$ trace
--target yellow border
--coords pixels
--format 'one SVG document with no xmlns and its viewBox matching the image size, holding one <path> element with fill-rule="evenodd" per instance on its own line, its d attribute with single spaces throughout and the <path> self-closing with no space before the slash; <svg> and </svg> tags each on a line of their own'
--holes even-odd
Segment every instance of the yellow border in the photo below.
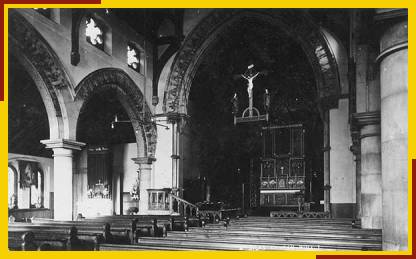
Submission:
<svg viewBox="0 0 416 259">
<path fill-rule="evenodd" d="M 5 166 L 1 168 L 6 170 L 7 156 L 7 142 L 8 138 L 7 129 L 7 99 L 8 93 L 7 89 L 8 81 L 7 75 L 8 41 L 8 29 L 7 8 L 16 8 L 50 7 L 57 8 L 130 8 L 167 8 L 171 7 L 182 8 L 230 8 L 239 7 L 248 8 L 252 7 L 267 8 L 371 8 L 379 7 L 386 8 L 408 8 L 409 30 L 409 42 L 413 42 L 415 36 L 412 30 L 415 26 L 415 16 L 416 10 L 415 1 L 409 0 L 405 1 L 401 0 L 392 1 L 380 0 L 370 0 L 337 1 L 331 0 L 309 1 L 304 0 L 292 1 L 260 1 L 228 1 L 214 0 L 203 2 L 178 0 L 174 1 L 165 0 L 153 1 L 113 0 L 103 0 L 101 5 L 70 5 L 66 4 L 40 5 L 26 4 L 22 5 L 10 4 L 5 6 L 4 26 L 5 24 L 4 44 L 5 94 L 5 102 L 0 102 L 0 136 L 1 140 L 0 151 L 0 164 Z M 262 258 L 285 258 L 289 257 L 296 258 L 313 258 L 317 255 L 333 254 L 346 255 L 384 255 L 389 254 L 402 255 L 411 254 L 411 243 L 412 215 L 411 210 L 412 192 L 411 183 L 412 179 L 411 168 L 411 158 L 415 158 L 414 134 L 416 136 L 414 115 L 412 111 L 416 110 L 416 103 L 409 102 L 408 110 L 409 120 L 408 152 L 409 186 L 409 251 L 399 252 L 384 251 L 378 252 L 316 252 L 312 251 L 304 252 L 293 251 L 289 252 L 129 252 L 14 252 L 8 252 L 7 245 L 7 203 L 5 198 L 1 199 L 0 206 L 2 213 L 0 226 L 2 233 L 0 240 L 0 255 L 6 255 L 13 258 L 47 258 L 66 257 L 70 258 L 85 257 L 109 258 L 120 257 L 124 259 L 140 257 L 152 258 L 156 257 L 165 258 L 169 257 L 182 258 L 189 258 L 236 257 L 258 256 Z M 7 197 L 6 172 L 3 172 L 1 178 L 3 197 Z M 414 61 L 415 55 L 410 46 L 409 51 L 409 71 L 415 68 Z M 408 99 L 413 101 L 416 97 L 413 88 L 409 87 Z M 414 84 L 415 73 L 409 73 L 409 86 Z"/>
</svg>

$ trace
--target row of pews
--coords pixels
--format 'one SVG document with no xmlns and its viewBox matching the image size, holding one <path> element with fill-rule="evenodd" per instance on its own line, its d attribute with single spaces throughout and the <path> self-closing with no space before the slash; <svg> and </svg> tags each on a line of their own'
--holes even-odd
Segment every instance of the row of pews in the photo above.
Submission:
<svg viewBox="0 0 416 259">
<path fill-rule="evenodd" d="M 350 219 L 294 219 L 278 218 L 248 217 L 250 218 L 232 219 L 228 226 L 221 224 L 209 224 L 202 228 L 191 228 L 186 232 L 169 232 L 167 237 L 140 237 L 136 245 L 104 245 L 100 250 L 225 250 L 328 250 L 381 250 L 381 230 L 375 230 L 361 229 L 357 221 L 353 226 Z"/>
<path fill-rule="evenodd" d="M 211 219 L 173 217 L 127 216 L 110 216 L 90 219 L 85 219 L 81 221 L 60 221 L 49 219 L 34 218 L 29 222 L 9 222 L 8 229 L 9 250 L 99 250 L 99 246 L 104 243 L 115 244 L 136 244 L 139 237 L 162 237 L 167 235 L 167 231 L 187 231 L 190 226 L 200 226 L 205 222 Z"/>
<path fill-rule="evenodd" d="M 361 229 L 359 221 L 352 224 L 351 219 L 297 218 L 247 217 L 220 220 L 211 216 L 202 218 L 191 218 L 159 216 L 109 216 L 79 221 L 58 221 L 43 219 L 34 219 L 32 223 L 9 223 L 9 246 L 10 250 L 32 249 L 47 250 L 174 250 L 299 250 L 381 250 L 381 230 Z M 45 249 L 43 244 L 49 244 Z"/>
</svg>

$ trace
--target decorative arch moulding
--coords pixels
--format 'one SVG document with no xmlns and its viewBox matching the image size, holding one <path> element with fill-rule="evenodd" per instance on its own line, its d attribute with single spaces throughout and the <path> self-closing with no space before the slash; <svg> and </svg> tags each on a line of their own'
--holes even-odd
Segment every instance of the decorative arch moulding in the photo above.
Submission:
<svg viewBox="0 0 416 259">
<path fill-rule="evenodd" d="M 4 22 L 4 15 L 5 5 L 12 4 L 68 4 L 76 4 L 80 5 L 85 4 L 101 4 L 101 0 L 63 0 L 59 1 L 55 0 L 40 0 L 36 1 L 30 0 L 4 0 L 0 2 L 1 3 L 0 14 L 0 20 Z M 0 101 L 4 101 L 4 85 L 5 87 L 4 80 L 5 72 L 2 68 L 0 77 L 1 77 L 3 83 L 1 84 L 0 85 Z M 4 42 L 5 28 L 4 23 L 1 27 L 1 31 L 2 39 L 0 45 L 1 49 L 4 50 Z M 0 58 L 1 60 L 5 60 L 4 51 L 1 51 Z"/>
<path fill-rule="evenodd" d="M 10 50 L 17 52 L 16 56 L 22 55 L 27 58 L 39 74 L 46 86 L 58 116 L 61 116 L 61 108 L 58 100 L 57 91 L 61 89 L 67 89 L 71 92 L 73 91 L 71 82 L 60 60 L 46 41 L 24 17 L 16 11 L 9 11 L 9 27 L 10 31 L 9 36 L 9 54 Z"/>
<path fill-rule="evenodd" d="M 149 105 L 145 102 L 143 94 L 133 80 L 122 69 L 114 68 L 102 68 L 91 73 L 84 78 L 75 88 L 75 100 L 81 100 L 85 102 L 87 100 L 96 92 L 108 89 L 114 89 L 120 97 L 124 98 L 127 112 L 131 121 L 136 124 L 137 128 L 136 129 L 141 132 L 136 134 L 136 143 L 143 141 L 144 145 L 143 153 L 150 157 L 153 157 L 156 151 L 157 137 L 157 129 L 155 123 L 148 123 L 152 115 Z"/>
<path fill-rule="evenodd" d="M 187 100 L 192 81 L 200 61 L 204 56 L 204 51 L 210 46 L 215 43 L 215 36 L 226 31 L 228 27 L 244 17 L 251 16 L 269 23 L 274 26 L 279 27 L 290 36 L 300 43 L 312 66 L 317 84 L 317 90 L 320 101 L 326 108 L 337 108 L 337 101 L 341 93 L 337 64 L 328 44 L 321 31 L 318 25 L 311 22 L 311 18 L 306 13 L 299 11 L 282 10 L 278 12 L 264 9 L 234 9 L 230 10 L 218 9 L 206 16 L 192 31 L 185 39 L 174 59 L 168 78 L 164 96 L 163 110 L 167 113 L 186 113 Z"/>
</svg>

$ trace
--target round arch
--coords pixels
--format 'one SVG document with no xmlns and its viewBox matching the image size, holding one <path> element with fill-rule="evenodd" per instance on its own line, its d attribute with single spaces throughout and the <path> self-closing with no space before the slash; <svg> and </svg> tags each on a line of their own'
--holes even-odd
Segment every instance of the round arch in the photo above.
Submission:
<svg viewBox="0 0 416 259">
<path fill-rule="evenodd" d="M 312 20 L 307 13 L 301 10 L 284 10 L 238 9 L 232 10 L 228 9 L 226 10 L 215 10 L 202 20 L 190 33 L 186 38 L 174 59 L 167 81 L 164 96 L 163 110 L 167 113 L 187 113 L 187 100 L 192 81 L 200 62 L 204 56 L 204 52 L 215 42 L 218 35 L 227 31 L 227 28 L 245 17 L 254 17 L 268 23 L 281 29 L 298 42 L 304 51 L 312 67 L 315 76 L 319 101 L 324 109 L 337 107 L 337 103 L 341 90 L 337 66 L 335 59 L 319 27 Z"/>
<path fill-rule="evenodd" d="M 115 68 L 103 68 L 95 71 L 86 76 L 78 85 L 75 90 L 76 92 L 75 101 L 83 101 L 81 111 L 94 92 L 103 91 L 110 89 L 115 89 L 117 93 L 117 97 L 125 110 L 130 119 L 135 130 L 135 134 L 138 151 L 137 157 L 143 157 L 154 158 L 156 144 L 157 132 L 156 125 L 150 121 L 152 115 L 150 109 L 147 105 L 144 105 L 145 100 L 139 88 L 134 82 L 123 70 Z"/>
<path fill-rule="evenodd" d="M 40 93 L 42 99 L 45 105 L 49 122 L 50 132 L 50 138 L 54 139 L 67 137 L 68 125 L 65 106 L 60 100 L 59 95 L 59 89 L 72 89 L 72 85 L 66 72 L 61 62 L 55 53 L 46 41 L 27 20 L 15 11 L 10 11 L 9 20 L 9 53 L 18 60 L 32 78 Z"/>
</svg>

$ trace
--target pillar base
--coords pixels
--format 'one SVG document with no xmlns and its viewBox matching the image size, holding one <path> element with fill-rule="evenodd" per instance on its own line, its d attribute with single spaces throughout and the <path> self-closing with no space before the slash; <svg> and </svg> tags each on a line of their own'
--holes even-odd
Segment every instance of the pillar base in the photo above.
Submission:
<svg viewBox="0 0 416 259">
<path fill-rule="evenodd" d="M 331 214 L 332 218 L 353 218 L 354 216 L 354 211 L 355 203 L 331 203 Z"/>
<path fill-rule="evenodd" d="M 408 249 L 408 245 L 404 246 L 398 243 L 394 243 L 386 242 L 384 240 L 383 245 L 383 251 L 403 251 Z"/>
</svg>

